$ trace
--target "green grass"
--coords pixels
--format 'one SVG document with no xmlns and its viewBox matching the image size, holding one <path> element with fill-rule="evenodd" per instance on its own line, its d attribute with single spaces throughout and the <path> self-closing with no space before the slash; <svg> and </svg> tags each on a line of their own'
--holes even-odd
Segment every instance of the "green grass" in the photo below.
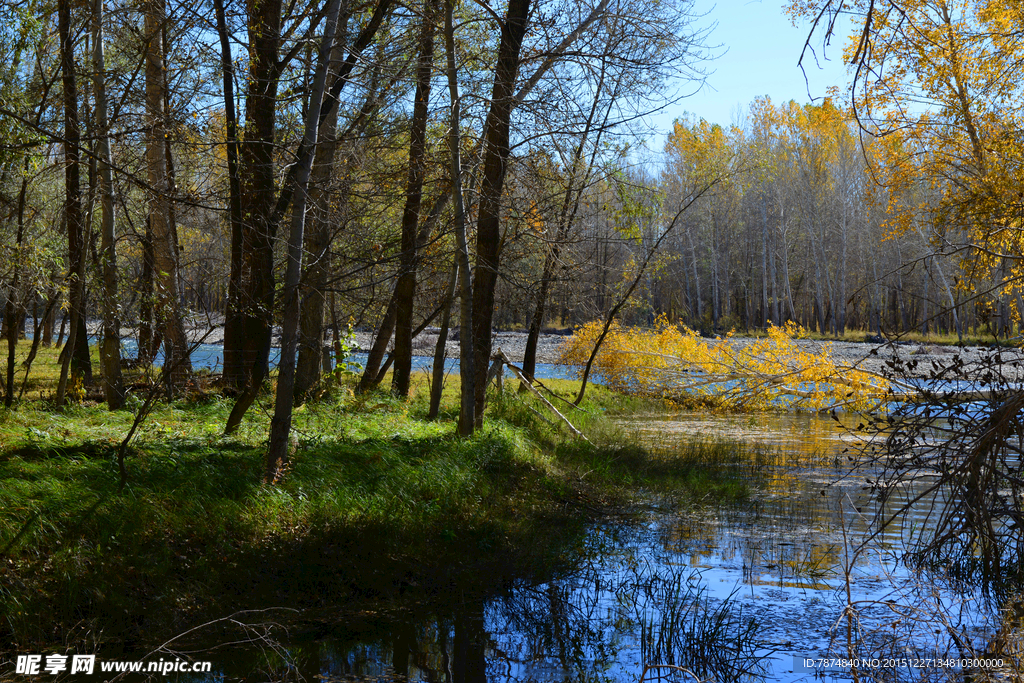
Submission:
<svg viewBox="0 0 1024 683">
<path fill-rule="evenodd" d="M 221 435 L 232 402 L 213 393 L 158 407 L 145 422 L 127 457 L 128 485 L 119 494 L 115 450 L 134 418 L 130 411 L 107 412 L 102 404 L 86 404 L 55 412 L 40 402 L 26 402 L 0 414 L 0 649 L 38 647 L 49 644 L 154 637 L 239 606 L 306 606 L 395 597 L 411 585 L 440 587 L 458 576 L 501 577 L 548 571 L 578 539 L 587 521 L 606 510 L 627 505 L 640 493 L 670 493 L 678 501 L 739 500 L 746 488 L 717 465 L 736 457 L 735 448 L 709 444 L 663 453 L 643 449 L 636 437 L 606 417 L 663 408 L 661 403 L 619 396 L 600 387 L 590 387 L 583 411 L 556 400 L 563 412 L 590 437 L 591 443 L 575 439 L 535 399 L 514 393 L 514 383 L 489 405 L 485 428 L 468 440 L 455 437 L 457 378 L 450 378 L 440 421 L 425 421 L 427 387 L 421 375 L 408 402 L 378 392 L 356 397 L 348 386 L 337 387 L 295 412 L 295 453 L 284 480 L 273 486 L 261 482 L 272 397 L 264 395 L 232 438 Z M 573 396 L 578 382 L 550 382 L 557 394 Z"/>
</svg>

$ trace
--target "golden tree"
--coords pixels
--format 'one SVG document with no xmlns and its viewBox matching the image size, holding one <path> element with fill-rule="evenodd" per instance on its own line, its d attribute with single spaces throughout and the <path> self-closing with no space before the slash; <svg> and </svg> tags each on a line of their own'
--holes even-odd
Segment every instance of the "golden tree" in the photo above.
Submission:
<svg viewBox="0 0 1024 683">
<path fill-rule="evenodd" d="M 926 225 L 940 251 L 958 253 L 964 274 L 960 285 L 981 292 L 1001 290 L 1020 315 L 1024 249 L 1021 232 L 1024 209 L 1024 186 L 1021 172 L 1024 161 L 1022 62 L 1024 55 L 1024 10 L 1019 3 L 990 0 L 796 0 L 789 5 L 792 15 L 809 17 L 830 35 L 840 14 L 851 11 L 859 25 L 844 54 L 855 73 L 850 102 L 865 134 L 884 139 L 870 154 L 877 180 L 888 194 L 893 228 L 900 232 Z"/>
<path fill-rule="evenodd" d="M 792 321 L 781 327 L 771 325 L 764 339 L 738 340 L 731 337 L 708 339 L 685 327 L 679 328 L 660 316 L 652 329 L 625 328 L 615 323 L 608 330 L 594 366 L 603 383 L 618 391 L 737 410 L 764 410 L 795 409 L 819 411 L 841 408 L 863 410 L 875 409 L 889 396 L 889 382 L 883 378 L 855 368 L 842 366 L 833 358 L 831 344 L 823 343 L 814 350 L 799 345 L 796 341 L 804 332 Z M 601 322 L 595 321 L 580 328 L 560 349 L 560 362 L 581 370 L 603 329 Z"/>
</svg>

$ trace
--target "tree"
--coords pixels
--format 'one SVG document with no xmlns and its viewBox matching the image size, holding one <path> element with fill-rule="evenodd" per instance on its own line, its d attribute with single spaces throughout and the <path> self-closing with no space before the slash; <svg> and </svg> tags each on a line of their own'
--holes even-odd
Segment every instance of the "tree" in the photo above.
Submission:
<svg viewBox="0 0 1024 683">
<path fill-rule="evenodd" d="M 876 180 L 895 194 L 905 193 L 915 183 L 922 182 L 932 191 L 916 195 L 923 203 L 916 207 L 902 206 L 901 229 L 909 228 L 907 217 L 916 213 L 927 221 L 939 244 L 964 251 L 961 267 L 973 282 L 992 277 L 1013 296 L 1019 289 L 1022 252 L 1019 242 L 1021 203 L 1016 174 L 1024 159 L 1024 142 L 1018 134 L 1024 103 L 1019 64 L 1024 52 L 1024 18 L 1014 5 L 980 0 L 875 0 L 853 4 L 833 1 L 794 6 L 791 10 L 815 17 L 820 30 L 831 31 L 839 11 L 853 9 L 861 30 L 845 53 L 855 70 L 855 81 L 849 93 L 856 117 L 867 135 L 900 140 L 890 145 L 888 159 L 874 167 Z"/>
<path fill-rule="evenodd" d="M 460 373 L 460 408 L 458 424 L 458 435 L 468 436 L 473 433 L 476 422 L 475 412 L 476 400 L 475 346 L 473 342 L 473 303 L 466 217 L 463 189 L 460 131 L 462 120 L 455 47 L 454 18 L 455 0 L 445 0 L 445 18 L 444 31 L 446 51 L 447 80 L 449 89 L 450 115 L 448 142 L 451 165 L 451 187 L 457 248 L 457 264 L 452 277 L 458 277 L 460 288 Z M 435 372 L 435 381 L 439 373 Z"/>
<path fill-rule="evenodd" d="M 56 400 L 58 405 L 63 405 L 70 373 L 86 382 L 91 381 L 91 368 L 86 337 L 84 308 L 85 300 L 85 245 L 81 207 L 80 154 L 81 137 L 78 116 L 78 97 L 71 24 L 71 8 L 67 0 L 59 0 L 57 7 L 63 93 L 65 172 L 65 220 L 68 239 L 70 330 L 68 340 L 64 349 Z"/>
<path fill-rule="evenodd" d="M 243 193 L 244 219 L 256 223 L 244 231 L 240 253 L 243 266 L 240 279 L 251 283 L 258 296 L 252 299 L 245 315 L 234 319 L 236 334 L 248 329 L 252 336 L 245 338 L 242 351 L 254 359 L 249 367 L 244 388 L 233 407 L 225 428 L 226 434 L 234 431 L 255 399 L 267 374 L 271 337 L 271 324 L 274 308 L 273 239 L 296 195 L 299 173 L 308 173 L 314 156 L 318 135 L 304 136 L 295 153 L 296 162 L 292 165 L 275 202 L 272 145 L 274 137 L 275 96 L 281 65 L 276 59 L 278 38 L 267 41 L 260 37 L 264 60 L 273 58 L 274 68 L 269 71 L 265 84 L 247 96 L 247 109 L 252 96 L 256 100 L 253 105 L 261 123 L 261 132 L 266 136 L 252 152 L 255 156 L 249 161 L 258 163 L 260 172 L 249 191 L 255 192 L 255 187 L 263 188 L 264 195 Z M 373 13 L 351 46 L 348 56 L 324 96 L 326 106 L 319 107 L 315 130 L 335 114 L 340 102 L 339 97 L 352 75 L 352 71 L 390 12 L 391 0 L 380 0 L 375 7 Z M 227 371 L 228 335 L 225 324 L 225 375 Z M 279 30 L 280 16 L 272 19 L 274 30 Z M 237 356 L 233 362 L 237 370 L 239 361 Z M 292 398 L 288 398 L 289 413 Z M 242 309 L 234 308 L 236 315 Z"/>
<path fill-rule="evenodd" d="M 271 339 L 271 317 L 274 296 L 272 211 L 276 188 L 274 157 L 278 86 L 283 64 L 279 59 L 282 20 L 280 0 L 247 0 L 248 70 L 245 94 L 245 135 L 239 150 L 240 218 L 237 230 L 233 227 L 231 252 L 232 260 L 224 338 L 224 381 L 228 386 L 249 388 L 256 392 L 267 374 Z M 241 415 L 229 417 L 228 430 L 241 419 Z M 242 416 L 249 405 L 239 404 Z"/>
<path fill-rule="evenodd" d="M 676 170 L 686 169 L 685 176 L 675 175 L 667 194 L 671 197 L 669 207 L 665 206 L 665 192 L 634 181 L 620 184 L 622 206 L 617 222 L 617 229 L 629 238 L 640 243 L 640 253 L 624 283 L 624 290 L 604 317 L 581 373 L 581 387 L 573 403 L 578 406 L 584 397 L 592 368 L 604 342 L 614 325 L 616 316 L 628 302 L 644 278 L 651 263 L 660 253 L 660 248 L 682 222 L 687 212 L 717 186 L 726 181 L 732 172 L 730 151 L 726 148 L 721 127 L 713 126 L 702 120 L 692 130 L 677 124 L 674 136 L 665 145 L 679 152 L 680 158 Z"/>
<path fill-rule="evenodd" d="M 120 319 L 118 313 L 118 278 L 115 242 L 115 215 L 113 179 L 109 139 L 108 110 L 106 88 L 106 70 L 104 46 L 104 0 L 94 0 L 92 21 L 93 59 L 93 86 L 95 105 L 95 124 L 97 140 L 97 161 L 101 202 L 101 254 L 103 327 L 100 348 L 100 355 L 103 372 L 104 394 L 109 410 L 117 410 L 124 405 L 124 392 L 120 352 Z"/>
<path fill-rule="evenodd" d="M 271 483 L 280 476 L 286 463 L 294 397 L 295 365 L 300 312 L 299 283 L 302 266 L 307 189 L 313 158 L 313 150 L 319 138 L 319 128 L 330 62 L 337 30 L 341 0 L 330 0 L 323 39 L 319 51 L 315 75 L 311 90 L 302 147 L 310 150 L 299 159 L 300 166 L 292 176 L 294 187 L 292 193 L 294 205 L 288 244 L 288 258 L 283 297 L 283 319 L 281 359 L 274 413 L 271 424 L 270 442 L 266 462 L 265 480 Z"/>
<path fill-rule="evenodd" d="M 428 104 L 430 96 L 433 66 L 435 19 L 437 12 L 437 0 L 425 0 L 421 21 L 421 36 L 416 72 L 416 85 L 413 114 L 410 130 L 409 164 L 405 206 L 402 215 L 401 253 L 398 279 L 395 285 L 395 324 L 394 369 L 391 392 L 399 396 L 409 396 L 412 354 L 413 309 L 416 290 L 416 273 L 418 253 L 429 235 L 420 235 L 422 192 L 426 171 Z"/>
<path fill-rule="evenodd" d="M 148 224 L 152 234 L 153 262 L 155 282 L 154 317 L 162 332 L 164 343 L 164 367 L 172 369 L 167 381 L 172 382 L 191 372 L 188 343 L 185 334 L 180 305 L 178 274 L 178 241 L 171 205 L 171 192 L 169 147 L 165 105 L 167 94 L 164 41 L 166 16 L 163 0 L 148 0 L 145 6 L 145 25 L 147 38 L 145 83 L 147 122 L 146 158 L 148 182 L 150 190 Z"/>
<path fill-rule="evenodd" d="M 794 4 L 793 11 L 809 14 L 826 38 L 832 34 L 839 11 L 854 9 L 861 27 L 845 54 L 857 76 L 849 94 L 863 131 L 881 138 L 885 146 L 874 167 L 877 180 L 889 193 L 895 231 L 907 233 L 924 222 L 941 251 L 957 249 L 967 289 L 986 281 L 990 291 L 1019 292 L 1024 251 L 1019 171 L 1024 155 L 1024 142 L 1019 135 L 1024 93 L 1021 76 L 1024 18 L 1017 4 L 975 0 L 871 0 L 855 3 L 829 1 Z M 885 439 L 870 465 L 881 465 L 882 474 L 867 482 L 896 509 L 876 519 L 881 530 L 910 511 L 922 498 L 935 496 L 923 524 L 914 559 L 946 567 L 955 576 L 979 580 L 985 589 L 1018 583 L 1024 542 L 1019 454 L 1024 398 L 1014 364 L 1006 363 L 997 350 L 977 365 L 967 365 L 956 355 L 949 364 L 934 364 L 922 404 L 883 420 L 869 420 L 866 430 Z M 893 362 L 893 375 L 899 379 L 914 372 L 915 361 Z M 927 483 L 908 500 L 901 493 L 910 481 Z"/>
<path fill-rule="evenodd" d="M 563 350 L 561 361 L 584 373 L 597 339 L 603 337 L 604 345 L 596 360 L 598 369 L 608 386 L 624 393 L 668 398 L 689 405 L 739 410 L 800 409 L 818 411 L 876 408 L 889 398 L 890 383 L 886 378 L 836 363 L 828 343 L 812 351 L 799 346 L 796 340 L 803 331 L 792 321 L 783 327 L 769 326 L 767 337 L 755 340 L 725 338 L 707 339 L 692 330 L 671 325 L 662 316 L 650 329 L 626 328 L 614 323 L 606 328 L 598 320 L 580 328 Z"/>
</svg>

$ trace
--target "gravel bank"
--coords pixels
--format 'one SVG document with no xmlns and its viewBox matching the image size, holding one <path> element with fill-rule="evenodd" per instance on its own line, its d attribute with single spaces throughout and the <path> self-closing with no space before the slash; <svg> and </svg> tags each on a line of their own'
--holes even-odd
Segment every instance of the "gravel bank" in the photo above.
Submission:
<svg viewBox="0 0 1024 683">
<path fill-rule="evenodd" d="M 512 363 L 521 363 L 526 346 L 527 332 L 498 332 L 492 336 L 492 348 L 496 351 L 500 348 Z M 569 337 L 553 334 L 544 334 L 538 340 L 537 363 L 556 363 L 558 356 L 558 346 Z M 413 351 L 414 355 L 432 356 L 437 342 L 438 330 L 428 328 L 413 341 Z M 356 342 L 360 350 L 368 351 L 373 341 L 371 332 L 356 331 Z M 446 345 L 446 353 L 449 358 L 457 358 L 459 354 L 459 343 L 450 333 Z"/>
</svg>

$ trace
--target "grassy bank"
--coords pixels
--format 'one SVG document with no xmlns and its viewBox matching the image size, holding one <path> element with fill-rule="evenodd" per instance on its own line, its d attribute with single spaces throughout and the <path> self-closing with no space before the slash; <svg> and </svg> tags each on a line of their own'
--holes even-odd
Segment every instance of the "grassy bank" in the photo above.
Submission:
<svg viewBox="0 0 1024 683">
<path fill-rule="evenodd" d="M 221 436 L 231 402 L 214 394 L 161 406 L 147 419 L 128 459 L 129 484 L 120 494 L 114 453 L 134 416 L 128 411 L 107 412 L 102 405 L 84 405 L 58 412 L 30 403 L 0 414 L 0 602 L 2 647 L 21 651 L 45 644 L 155 638 L 240 607 L 331 605 L 340 601 L 389 599 L 413 587 L 426 591 L 468 573 L 499 581 L 512 575 L 549 571 L 578 540 L 586 522 L 607 509 L 623 505 L 640 490 L 671 491 L 678 500 L 742 498 L 744 485 L 714 475 L 713 463 L 735 457 L 730 448 L 704 443 L 662 454 L 648 450 L 607 416 L 650 411 L 653 405 L 592 387 L 585 410 L 570 414 L 592 441 L 580 442 L 529 409 L 538 407 L 510 391 L 491 403 L 486 428 L 467 441 L 454 438 L 454 390 L 438 422 L 426 421 L 426 385 L 418 385 L 407 403 L 379 393 L 356 397 L 344 387 L 297 411 L 295 459 L 283 482 L 271 487 L 261 482 L 270 404 L 257 404 L 236 436 Z M 554 388 L 569 395 L 575 383 L 553 381 Z"/>
</svg>

